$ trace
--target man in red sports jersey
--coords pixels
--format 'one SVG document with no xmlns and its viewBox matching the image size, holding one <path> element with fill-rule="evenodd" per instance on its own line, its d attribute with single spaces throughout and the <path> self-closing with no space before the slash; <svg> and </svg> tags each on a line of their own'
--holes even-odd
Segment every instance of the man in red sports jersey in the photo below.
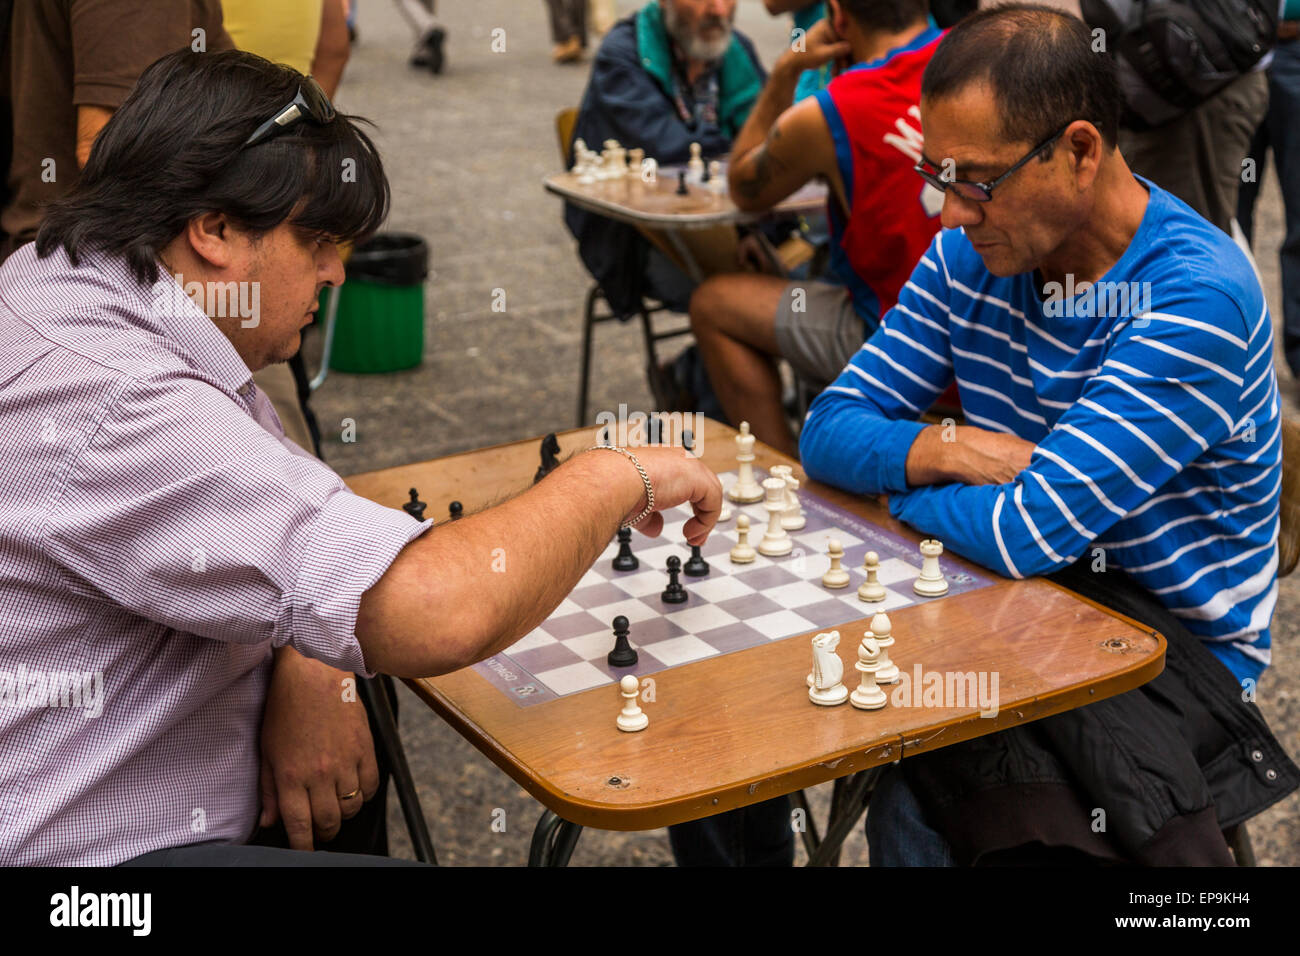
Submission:
<svg viewBox="0 0 1300 956">
<path fill-rule="evenodd" d="M 828 212 L 832 231 L 831 282 L 790 281 L 767 275 L 740 274 L 716 276 L 697 288 L 690 305 L 692 326 L 714 388 L 726 414 L 734 422 L 745 419 L 760 440 L 794 457 L 798 451 L 781 408 L 781 385 L 775 358 L 784 357 L 805 379 L 822 386 L 835 378 L 878 325 L 938 229 L 942 196 L 928 184 L 918 185 L 912 166 L 922 158 L 919 104 L 921 75 L 942 35 L 928 18 L 928 0 L 829 0 L 827 16 L 779 59 L 745 125 L 734 142 L 729 171 L 730 194 L 738 206 L 753 211 L 770 208 L 817 176 L 829 183 Z M 826 90 L 791 106 L 798 75 L 832 60 L 842 69 Z"/>
</svg>

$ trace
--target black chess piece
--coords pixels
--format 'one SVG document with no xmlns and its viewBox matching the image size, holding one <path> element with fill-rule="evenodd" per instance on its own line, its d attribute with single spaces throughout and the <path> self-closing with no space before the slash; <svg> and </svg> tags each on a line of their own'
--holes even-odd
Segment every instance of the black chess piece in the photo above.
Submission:
<svg viewBox="0 0 1300 956">
<path fill-rule="evenodd" d="M 688 452 L 694 452 L 694 436 L 691 429 L 683 428 L 681 432 L 681 438 L 683 449 Z"/>
<path fill-rule="evenodd" d="M 708 183 L 711 178 L 709 170 L 708 164 L 706 163 L 702 172 L 701 179 L 701 183 Z"/>
<path fill-rule="evenodd" d="M 459 501 L 452 501 L 449 505 L 449 516 L 451 520 L 459 520 L 463 515 L 463 504 Z"/>
<path fill-rule="evenodd" d="M 426 502 L 419 500 L 417 489 L 412 488 L 409 490 L 410 500 L 402 505 L 402 508 L 417 521 L 425 521 L 424 512 L 427 506 Z"/>
<path fill-rule="evenodd" d="M 710 567 L 702 556 L 701 550 L 700 546 L 691 546 L 691 556 L 684 565 L 683 570 L 686 575 L 694 577 L 702 577 L 708 575 L 710 571 Z"/>
<path fill-rule="evenodd" d="M 560 447 L 555 433 L 549 433 L 542 440 L 540 450 L 541 463 L 534 476 L 534 485 L 557 467 L 559 463 L 558 458 Z"/>
<path fill-rule="evenodd" d="M 669 583 L 667 588 L 660 596 L 665 603 L 676 604 L 685 603 L 688 598 L 687 593 L 679 581 L 679 575 L 681 571 L 681 560 L 676 556 L 670 556 L 667 560 L 667 572 L 669 576 Z"/>
<path fill-rule="evenodd" d="M 679 171 L 678 180 L 678 185 L 676 191 L 676 195 L 688 195 L 689 193 L 686 182 L 686 170 Z"/>
<path fill-rule="evenodd" d="M 619 551 L 612 563 L 613 570 L 623 572 L 636 570 L 639 566 L 639 561 L 631 551 L 631 528 L 621 528 L 616 535 L 619 543 Z"/>
<path fill-rule="evenodd" d="M 621 615 L 614 618 L 612 625 L 615 638 L 615 646 L 607 656 L 607 664 L 612 667 L 628 667 L 635 666 L 638 661 L 638 653 L 629 643 L 629 622 L 627 617 Z"/>
</svg>

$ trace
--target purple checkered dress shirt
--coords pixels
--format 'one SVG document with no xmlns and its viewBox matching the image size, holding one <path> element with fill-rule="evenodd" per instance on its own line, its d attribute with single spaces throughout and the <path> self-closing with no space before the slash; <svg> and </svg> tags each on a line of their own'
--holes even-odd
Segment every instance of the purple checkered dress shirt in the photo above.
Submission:
<svg viewBox="0 0 1300 956">
<path fill-rule="evenodd" d="M 259 731 L 274 647 L 285 645 L 343 669 L 366 670 L 354 632 L 360 597 L 427 525 L 355 496 L 330 469 L 285 439 L 278 419 L 230 342 L 165 273 L 152 288 L 138 283 L 121 260 L 93 255 L 74 268 L 61 250 L 40 261 L 29 243 L 0 267 L 0 865 L 114 864 L 155 849 L 205 842 L 238 843 L 251 837 L 258 813 Z"/>
</svg>

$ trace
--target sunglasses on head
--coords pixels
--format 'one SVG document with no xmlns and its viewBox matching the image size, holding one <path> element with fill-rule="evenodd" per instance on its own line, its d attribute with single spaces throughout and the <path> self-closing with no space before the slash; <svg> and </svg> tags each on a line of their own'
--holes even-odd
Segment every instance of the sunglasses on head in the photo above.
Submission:
<svg viewBox="0 0 1300 956">
<path fill-rule="evenodd" d="M 325 93 L 312 77 L 307 76 L 300 86 L 294 99 L 281 108 L 254 131 L 242 145 L 242 150 L 266 141 L 288 130 L 305 119 L 317 125 L 325 125 L 333 121 L 337 113 Z"/>
</svg>

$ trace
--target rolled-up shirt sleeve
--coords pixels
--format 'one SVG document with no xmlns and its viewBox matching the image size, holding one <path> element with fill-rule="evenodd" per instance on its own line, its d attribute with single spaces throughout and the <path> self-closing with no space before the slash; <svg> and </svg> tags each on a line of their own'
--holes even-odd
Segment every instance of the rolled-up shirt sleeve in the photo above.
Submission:
<svg viewBox="0 0 1300 956">
<path fill-rule="evenodd" d="M 354 630 L 361 597 L 385 572 L 403 548 L 427 528 L 404 513 L 355 496 L 323 462 L 292 451 L 259 425 L 234 399 L 202 379 L 170 374 L 127 383 L 69 463 L 65 477 L 43 511 L 43 541 L 66 579 L 61 583 L 171 629 L 220 641 L 285 645 L 336 667 L 368 673 Z"/>
</svg>

